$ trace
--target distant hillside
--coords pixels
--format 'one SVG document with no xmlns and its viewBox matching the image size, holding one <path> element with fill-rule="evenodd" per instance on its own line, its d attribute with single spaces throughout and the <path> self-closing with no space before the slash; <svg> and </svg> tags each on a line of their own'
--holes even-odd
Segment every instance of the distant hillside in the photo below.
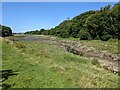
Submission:
<svg viewBox="0 0 120 90">
<path fill-rule="evenodd" d="M 65 20 L 57 26 L 54 28 L 49 29 L 51 30 L 43 30 L 43 29 L 39 31 L 39 30 L 36 31 L 26 32 L 26 34 L 39 34 L 50 35 L 54 35 L 60 37 L 66 38 L 70 37 L 79 38 L 82 40 L 89 40 L 96 39 L 100 39 L 105 41 L 111 39 L 109 38 L 118 39 L 119 36 L 118 31 L 120 28 L 120 10 L 119 12 L 120 8 L 120 3 L 118 3 L 113 6 L 112 8 L 110 4 L 107 5 L 107 6 L 100 8 L 100 10 L 93 11 L 91 10 L 83 13 L 77 16 L 70 20 L 69 19 Z"/>
</svg>

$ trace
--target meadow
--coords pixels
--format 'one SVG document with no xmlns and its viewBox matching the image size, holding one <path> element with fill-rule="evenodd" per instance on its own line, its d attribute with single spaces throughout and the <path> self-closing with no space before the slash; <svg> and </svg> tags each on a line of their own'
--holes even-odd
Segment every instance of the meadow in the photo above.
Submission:
<svg viewBox="0 0 120 90">
<path fill-rule="evenodd" d="M 54 45 L 39 42 L 35 41 L 16 41 L 12 42 L 6 39 L 2 39 L 4 40 L 0 40 L 0 43 L 2 43 L 2 70 L 6 70 L 7 75 L 6 74 L 7 78 L 1 83 L 3 84 L 3 88 L 117 88 L 119 84 L 118 80 L 120 77 L 112 72 L 101 67 L 98 62 L 95 62 L 88 59 L 84 57 L 76 55 L 73 54 L 65 51 L 61 48 Z M 117 46 L 116 41 L 112 41 L 112 44 L 109 40 L 108 42 L 99 41 L 84 41 L 83 39 L 82 43 L 88 43 L 85 45 L 89 45 L 94 47 L 97 48 L 106 50 L 111 51 L 116 54 Z M 102 47 L 101 43 L 107 45 L 106 47 Z M 7 70 L 11 70 L 12 74 L 9 73 L 11 72 L 7 72 Z M 114 47 L 110 46 L 114 44 Z M 89 44 L 92 42 L 94 44 Z"/>
</svg>

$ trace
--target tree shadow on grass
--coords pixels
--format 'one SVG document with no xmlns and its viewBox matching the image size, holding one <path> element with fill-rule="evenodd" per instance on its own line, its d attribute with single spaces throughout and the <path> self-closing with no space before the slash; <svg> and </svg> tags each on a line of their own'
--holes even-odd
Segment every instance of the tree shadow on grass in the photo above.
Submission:
<svg viewBox="0 0 120 90">
<path fill-rule="evenodd" d="M 10 70 L 0 70 L 0 79 L 1 79 L 0 83 L 4 82 L 6 80 L 11 76 L 19 74 L 17 72 L 9 69 Z M 7 89 L 11 87 L 11 85 L 7 84 L 1 84 L 0 87 L 2 87 L 3 90 L 6 89 Z"/>
</svg>

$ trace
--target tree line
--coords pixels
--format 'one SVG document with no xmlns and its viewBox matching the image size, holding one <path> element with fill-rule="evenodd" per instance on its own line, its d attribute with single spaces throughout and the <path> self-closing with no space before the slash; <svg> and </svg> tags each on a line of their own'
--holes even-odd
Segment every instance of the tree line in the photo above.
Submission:
<svg viewBox="0 0 120 90">
<path fill-rule="evenodd" d="M 25 32 L 25 34 L 35 34 L 42 35 L 40 34 L 47 35 L 52 35 L 64 38 L 74 37 L 75 38 L 80 38 L 80 40 L 102 40 L 106 41 L 110 39 L 111 38 L 115 39 L 119 39 L 120 20 L 120 2 L 119 2 L 115 4 L 114 5 L 112 8 L 110 4 L 106 5 L 105 7 L 101 7 L 100 9 L 95 11 L 91 10 L 83 13 L 77 16 L 70 20 L 69 18 L 66 20 L 65 20 L 59 24 L 59 25 L 54 28 L 51 28 L 50 30 L 40 29 L 42 30 L 37 30 L 33 31 Z"/>
<path fill-rule="evenodd" d="M 4 37 L 8 36 L 12 36 L 12 29 L 10 27 L 2 25 L 0 25 L 0 36 Z"/>
</svg>

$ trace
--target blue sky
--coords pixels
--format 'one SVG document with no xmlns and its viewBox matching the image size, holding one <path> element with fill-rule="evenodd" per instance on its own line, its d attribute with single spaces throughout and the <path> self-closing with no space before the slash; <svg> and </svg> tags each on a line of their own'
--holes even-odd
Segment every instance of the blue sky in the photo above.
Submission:
<svg viewBox="0 0 120 90">
<path fill-rule="evenodd" d="M 57 25 L 68 17 L 71 19 L 75 16 L 86 11 L 91 10 L 97 10 L 106 5 L 109 3 L 112 5 L 116 4 L 112 2 L 73 2 L 75 3 L 71 2 L 72 3 L 68 2 L 3 2 L 2 5 L 2 24 L 8 26 L 10 26 L 12 28 L 13 32 L 22 32 L 34 30 L 40 30 L 42 28 L 49 29 L 56 26 Z"/>
</svg>

